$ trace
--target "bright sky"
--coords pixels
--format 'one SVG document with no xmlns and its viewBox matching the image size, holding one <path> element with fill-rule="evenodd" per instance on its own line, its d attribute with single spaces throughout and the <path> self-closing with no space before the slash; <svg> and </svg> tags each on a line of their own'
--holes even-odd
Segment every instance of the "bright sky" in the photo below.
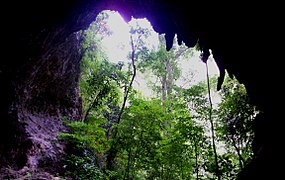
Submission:
<svg viewBox="0 0 285 180">
<path fill-rule="evenodd" d="M 152 30 L 151 36 L 146 40 L 146 44 L 150 46 L 158 46 L 158 35 L 153 29 L 150 23 L 147 19 L 133 19 L 128 23 L 126 23 L 119 13 L 115 12 L 111 12 L 108 21 L 108 25 L 113 33 L 112 35 L 103 39 L 103 46 L 105 50 L 110 61 L 114 62 L 123 61 L 127 61 L 127 54 L 131 51 L 130 40 L 129 27 L 137 24 L 142 27 L 146 27 Z M 185 82 L 185 80 L 189 80 L 189 72 L 194 72 L 194 79 L 190 80 L 192 84 L 200 81 L 206 80 L 206 68 L 205 64 L 201 61 L 199 57 L 200 53 L 199 52 L 195 52 L 193 57 L 187 60 L 182 59 L 180 63 L 182 70 L 182 77 L 176 83 L 184 87 L 189 87 L 190 84 Z M 146 96 L 151 95 L 146 84 L 147 83 L 141 74 L 138 74 L 135 80 L 134 86 L 143 91 Z M 219 71 L 213 58 L 212 59 L 211 55 L 208 61 L 209 74 L 212 75 L 219 74 Z"/>
<path fill-rule="evenodd" d="M 151 36 L 144 42 L 150 47 L 157 47 L 159 43 L 158 39 L 158 35 L 153 29 L 150 23 L 147 19 L 133 19 L 127 24 L 118 12 L 113 12 L 109 14 L 108 25 L 113 33 L 110 37 L 104 37 L 102 44 L 108 57 L 110 61 L 116 63 L 119 61 L 129 61 L 127 57 L 128 53 L 131 52 L 130 37 L 129 30 L 131 25 L 132 26 L 138 25 L 144 28 L 148 28 L 152 30 Z M 182 74 L 180 78 L 176 82 L 176 84 L 186 88 L 201 81 L 206 81 L 206 65 L 199 58 L 201 52 L 195 51 L 193 56 L 189 59 L 180 59 L 180 66 L 182 70 Z M 152 97 L 154 94 L 147 85 L 148 81 L 146 77 L 150 75 L 141 74 L 138 70 L 133 85 L 135 89 L 140 90 L 145 97 Z M 219 71 L 217 66 L 212 56 L 210 56 L 207 62 L 208 66 L 209 75 L 219 75 Z M 220 97 L 216 91 L 211 91 L 211 97 L 214 108 L 221 101 Z M 219 153 L 223 152 L 223 148 L 218 148 Z M 209 128 L 211 124 L 205 124 L 205 126 Z M 222 144 L 216 144 L 220 147 L 222 147 Z M 193 75 L 190 75 L 192 71 Z"/>
<path fill-rule="evenodd" d="M 104 37 L 103 42 L 102 42 L 110 61 L 115 62 L 121 61 L 126 59 L 126 56 L 131 49 L 130 44 L 129 46 L 130 39 L 129 30 L 129 26 L 118 13 L 109 13 L 110 16 L 108 20 L 108 25 L 113 33 L 112 35 L 108 37 L 109 36 Z"/>
</svg>

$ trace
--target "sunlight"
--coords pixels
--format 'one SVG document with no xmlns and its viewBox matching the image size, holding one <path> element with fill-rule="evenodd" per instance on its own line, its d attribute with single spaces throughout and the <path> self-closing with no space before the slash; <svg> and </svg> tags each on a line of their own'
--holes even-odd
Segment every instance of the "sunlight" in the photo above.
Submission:
<svg viewBox="0 0 285 180">
<path fill-rule="evenodd" d="M 110 179 L 193 179 L 214 179 L 217 172 L 224 172 L 223 177 L 234 176 L 232 169 L 236 172 L 250 156 L 251 150 L 247 149 L 252 137 L 251 129 L 244 128 L 244 124 L 252 124 L 253 109 L 248 102 L 245 92 L 237 83 L 226 80 L 221 91 L 217 91 L 217 82 L 219 70 L 211 52 L 206 64 L 201 59 L 201 51 L 193 47 L 187 47 L 184 43 L 178 44 L 177 36 L 173 37 L 173 47 L 167 52 L 165 37 L 155 32 L 148 19 L 138 19 L 132 18 L 129 22 L 125 22 L 118 12 L 107 11 L 107 16 L 104 11 L 93 28 L 86 33 L 86 42 L 82 45 L 85 49 L 82 60 L 83 64 L 79 84 L 80 95 L 82 99 L 82 120 L 69 125 L 73 130 L 64 136 L 79 149 L 74 149 L 85 153 L 74 154 L 67 167 L 73 171 L 75 169 L 74 177 L 86 177 L 88 172 L 88 179 L 96 179 L 100 177 Z M 241 159 L 239 154 L 243 155 L 245 159 Z"/>
<path fill-rule="evenodd" d="M 150 36 L 146 39 L 143 40 L 146 42 L 146 46 L 150 48 L 154 49 L 158 48 L 159 44 L 159 34 L 155 32 L 150 22 L 145 18 L 140 19 L 136 19 L 132 18 L 132 19 L 129 23 L 130 27 L 141 27 L 141 28 L 149 30 Z"/>
<path fill-rule="evenodd" d="M 145 18 L 138 19 L 132 18 L 128 23 L 124 21 L 123 17 L 119 13 L 115 11 L 108 11 L 109 17 L 107 20 L 107 24 L 110 29 L 112 34 L 103 38 L 102 44 L 104 48 L 108 58 L 112 62 L 117 63 L 120 61 L 125 62 L 129 61 L 127 57 L 131 51 L 130 38 L 130 27 L 140 27 L 149 31 L 150 34 L 147 39 L 143 39 L 147 47 L 151 49 L 156 49 L 159 45 L 159 33 L 155 32 L 150 22 Z M 206 68 L 205 64 L 199 59 L 200 53 L 199 51 L 194 51 L 194 55 L 189 59 L 180 59 L 180 67 L 182 72 L 181 77 L 177 79 L 176 84 L 184 88 L 188 88 L 193 85 L 199 82 L 206 80 Z M 137 73 L 137 76 L 135 77 L 134 88 L 141 90 L 145 96 L 149 97 L 153 95 L 153 94 L 147 85 L 147 82 L 145 78 L 146 75 L 142 75 L 141 73 Z M 209 71 L 210 76 L 219 75 L 219 71 L 217 66 L 212 56 L 210 56 L 208 61 L 208 65 Z M 193 77 L 189 74 L 194 73 Z M 154 82 L 157 80 L 151 80 Z"/>
<path fill-rule="evenodd" d="M 110 61 L 113 62 L 117 63 L 119 61 L 124 61 L 126 58 L 128 53 L 131 49 L 129 45 L 130 38 L 129 33 L 129 26 L 120 15 L 118 12 L 108 11 L 109 17 L 107 21 L 107 24 L 112 32 L 112 36 L 106 36 L 102 41 L 103 46 Z"/>
<path fill-rule="evenodd" d="M 136 19 L 132 18 L 132 19 L 129 23 L 125 22 L 121 15 L 117 12 L 113 11 L 107 11 L 109 15 L 109 17 L 107 21 L 107 24 L 111 31 L 112 31 L 112 35 L 104 38 L 102 41 L 103 46 L 110 61 L 113 62 L 117 63 L 119 61 L 127 61 L 127 56 L 130 51 L 131 51 L 130 40 L 130 27 L 134 27 L 137 26 L 150 30 L 150 35 L 147 40 L 145 40 L 146 43 L 148 47 L 155 48 L 158 46 L 158 35 L 153 29 L 150 23 L 146 18 L 140 19 Z"/>
<path fill-rule="evenodd" d="M 189 88 L 191 85 L 196 84 L 202 81 L 206 81 L 206 68 L 205 63 L 203 63 L 200 59 L 200 52 L 196 50 L 190 60 L 188 59 L 181 59 L 179 64 L 182 70 L 182 74 L 180 79 L 178 79 L 177 83 L 183 87 L 185 88 Z M 208 63 L 209 73 L 210 76 L 219 75 L 219 70 L 211 54 L 207 62 Z M 194 73 L 193 77 L 189 76 L 192 73 L 190 72 Z"/>
<path fill-rule="evenodd" d="M 127 24 L 118 12 L 112 12 L 112 10 L 109 14 L 108 24 L 110 28 L 110 29 L 114 30 L 114 34 L 118 33 L 119 32 L 128 32 L 128 26 Z M 121 39 L 122 40 L 124 40 L 122 36 Z"/>
</svg>

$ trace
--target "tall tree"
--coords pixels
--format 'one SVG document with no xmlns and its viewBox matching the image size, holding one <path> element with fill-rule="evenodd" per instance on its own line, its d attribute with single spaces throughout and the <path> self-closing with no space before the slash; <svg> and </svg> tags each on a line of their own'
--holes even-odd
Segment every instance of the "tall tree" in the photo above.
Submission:
<svg viewBox="0 0 285 180">
<path fill-rule="evenodd" d="M 147 28 L 141 28 L 135 20 L 135 24 L 130 28 L 130 41 L 131 51 L 129 57 L 131 69 L 130 68 L 129 72 L 131 75 L 129 82 L 124 85 L 123 102 L 118 115 L 118 120 L 117 118 L 116 124 L 120 124 L 121 123 L 121 119 L 128 99 L 129 94 L 133 88 L 133 83 L 137 72 L 136 65 L 135 63 L 141 51 L 146 48 L 142 40 L 143 39 L 148 37 L 149 36 L 149 32 Z M 115 168 L 114 166 L 116 157 L 118 152 L 118 150 L 122 140 L 117 135 L 118 131 L 116 127 L 113 130 L 113 138 L 111 146 L 107 154 L 107 169 L 110 170 L 114 170 Z"/>
<path fill-rule="evenodd" d="M 239 168 L 242 169 L 252 155 L 251 146 L 253 139 L 253 121 L 258 111 L 255 106 L 251 104 L 244 85 L 239 83 L 236 78 L 229 78 L 227 75 L 225 81 L 221 89 L 222 101 L 219 105 L 218 111 L 219 121 L 219 135 L 226 143 L 227 147 L 229 150 L 233 147 L 239 163 Z"/>
<path fill-rule="evenodd" d="M 159 80 L 160 86 L 154 85 L 153 89 L 160 94 L 163 104 L 166 99 L 170 100 L 172 96 L 173 87 L 176 80 L 180 77 L 181 73 L 181 69 L 178 65 L 178 61 L 181 57 L 186 58 L 192 55 L 192 49 L 187 47 L 185 44 L 179 45 L 178 46 L 177 39 L 176 35 L 173 42 L 173 47 L 168 52 L 166 49 L 166 43 L 164 35 L 159 35 L 159 45 L 158 49 L 154 49 L 145 51 L 141 54 L 141 60 L 138 65 L 140 71 L 144 72 L 149 70 Z"/>
<path fill-rule="evenodd" d="M 104 11 L 99 14 L 94 22 L 90 24 L 89 28 L 81 32 L 81 36 L 82 40 L 81 47 L 82 59 L 80 62 L 80 71 L 81 69 L 80 78 L 80 94 L 82 98 L 83 108 L 83 115 L 82 120 L 84 121 L 88 115 L 91 109 L 96 103 L 96 98 L 99 94 L 103 97 L 103 92 L 101 87 L 101 94 L 98 85 L 98 89 L 97 87 L 98 83 L 102 83 L 103 78 L 104 79 L 103 75 L 99 77 L 101 73 L 104 73 L 106 77 L 106 74 L 102 68 L 104 62 L 107 58 L 103 50 L 101 45 L 102 37 L 110 35 L 112 33 L 109 29 L 107 25 L 107 20 L 110 15 Z"/>
</svg>

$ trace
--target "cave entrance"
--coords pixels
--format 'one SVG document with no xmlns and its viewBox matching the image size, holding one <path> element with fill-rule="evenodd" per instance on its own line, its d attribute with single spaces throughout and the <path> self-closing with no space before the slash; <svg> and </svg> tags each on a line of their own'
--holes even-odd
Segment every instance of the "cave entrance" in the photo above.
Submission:
<svg viewBox="0 0 285 180">
<path fill-rule="evenodd" d="M 96 51 L 94 58 L 107 60 L 112 63 L 124 65 L 125 71 L 128 66 L 127 64 L 131 62 L 132 42 L 133 41 L 135 47 L 136 65 L 138 70 L 133 84 L 134 88 L 140 91 L 145 96 L 152 97 L 164 90 L 161 89 L 155 91 L 155 87 L 149 87 L 152 85 L 157 86 L 164 74 L 170 78 L 169 86 L 179 86 L 185 88 L 206 80 L 206 67 L 200 58 L 201 52 L 199 49 L 198 45 L 192 48 L 186 46 L 182 41 L 182 44 L 178 44 L 176 35 L 173 40 L 174 47 L 171 52 L 166 52 L 166 44 L 164 34 L 158 34 L 153 28 L 150 22 L 146 18 L 142 19 L 137 19 L 133 18 L 128 24 L 117 11 L 104 10 L 99 14 L 96 21 L 94 21 L 86 32 L 85 37 L 89 38 L 87 43 L 83 46 L 89 46 L 88 52 Z M 211 77 L 219 75 L 219 70 L 212 56 L 209 57 L 208 64 L 208 70 Z M 171 60 L 163 60 L 163 56 L 168 56 L 166 55 L 173 56 Z M 82 72 L 86 66 L 83 61 L 83 63 Z M 163 65 L 160 67 L 155 67 L 159 64 Z M 148 62 L 151 67 L 146 67 Z M 161 55 L 161 59 L 157 58 Z M 167 86 L 165 81 L 164 86 Z"/>
<path fill-rule="evenodd" d="M 90 166 L 86 158 L 96 159 L 91 163 L 99 170 L 93 175 L 104 174 L 113 178 L 136 179 L 153 178 L 172 179 L 177 178 L 182 179 L 224 177 L 229 175 L 233 178 L 244 167 L 245 163 L 252 155 L 249 144 L 253 137 L 252 129 L 244 129 L 250 126 L 256 112 L 253 106 L 249 105 L 244 86 L 235 79 L 226 77 L 225 85 L 220 92 L 216 91 L 217 81 L 219 71 L 211 55 L 206 63 L 201 61 L 201 53 L 199 49 L 199 44 L 192 48 L 186 46 L 183 42 L 178 43 L 176 35 L 173 40 L 173 45 L 170 50 L 166 51 L 166 42 L 164 34 L 157 34 L 147 19 L 137 19 L 133 18 L 127 24 L 117 11 L 102 11 L 87 30 L 80 32 L 83 38 L 81 48 L 83 55 L 81 63 L 80 92 L 83 102 L 83 115 L 80 123 L 81 129 L 76 129 L 78 123 L 71 123 L 75 133 L 83 135 L 86 139 L 77 139 L 84 142 L 84 155 L 80 156 L 86 166 Z M 241 103 L 246 108 L 240 110 Z M 246 111 L 251 113 L 242 114 Z"/>
</svg>

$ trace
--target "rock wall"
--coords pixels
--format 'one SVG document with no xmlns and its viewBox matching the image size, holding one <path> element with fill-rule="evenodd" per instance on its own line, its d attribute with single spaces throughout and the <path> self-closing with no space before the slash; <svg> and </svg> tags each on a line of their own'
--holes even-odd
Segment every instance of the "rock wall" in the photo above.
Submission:
<svg viewBox="0 0 285 180">
<path fill-rule="evenodd" d="M 38 34 L 42 38 L 36 39 L 29 39 L 41 45 L 39 49 L 28 49 L 32 55 L 27 59 L 23 59 L 24 62 L 14 61 L 19 63 L 20 67 L 15 64 L 11 64 L 11 69 L 16 70 L 12 72 L 6 71 L 9 69 L 3 69 L 3 78 L 9 78 L 9 83 L 3 84 L 6 89 L 2 89 L 1 97 L 6 100 L 6 104 L 2 104 L 6 111 L 2 111 L 0 142 L 0 165 L 3 167 L 10 167 L 16 170 L 23 174 L 27 171 L 36 171 L 40 168 L 50 171 L 58 170 L 63 167 L 58 164 L 64 152 L 64 144 L 58 142 L 57 133 L 67 130 L 62 121 L 66 117 L 71 120 L 81 119 L 81 101 L 78 90 L 78 81 L 80 70 L 80 61 L 81 57 L 80 50 L 80 40 L 79 31 L 66 35 L 63 29 L 56 29 L 47 33 Z M 21 53 L 16 56 L 21 58 Z"/>
</svg>

